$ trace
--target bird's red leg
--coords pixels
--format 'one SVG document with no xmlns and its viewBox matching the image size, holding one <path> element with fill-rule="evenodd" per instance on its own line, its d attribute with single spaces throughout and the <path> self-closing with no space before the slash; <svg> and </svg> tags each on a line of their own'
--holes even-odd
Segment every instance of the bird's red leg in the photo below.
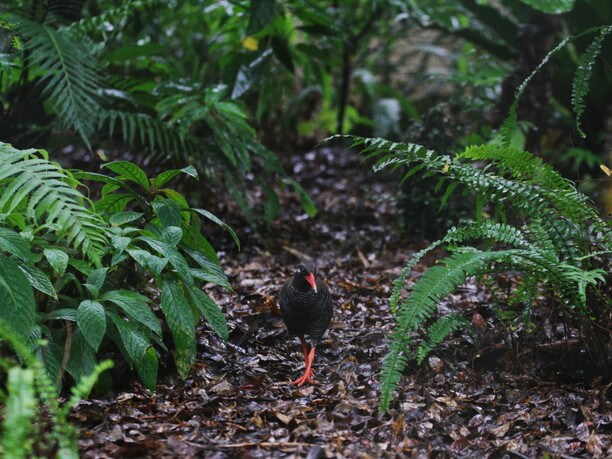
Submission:
<svg viewBox="0 0 612 459">
<path fill-rule="evenodd" d="M 305 362 L 306 368 L 303 376 L 297 379 L 290 384 L 294 385 L 301 386 L 307 383 L 314 383 L 314 374 L 312 370 L 312 365 L 314 361 L 315 353 L 315 347 L 313 346 L 308 354 L 304 351 Z M 308 348 L 303 340 L 302 345 L 303 350 Z"/>
</svg>

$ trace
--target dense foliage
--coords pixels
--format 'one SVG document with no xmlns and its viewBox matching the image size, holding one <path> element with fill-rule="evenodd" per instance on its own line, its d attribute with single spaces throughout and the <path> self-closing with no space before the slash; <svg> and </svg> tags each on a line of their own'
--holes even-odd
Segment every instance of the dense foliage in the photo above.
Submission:
<svg viewBox="0 0 612 459">
<path fill-rule="evenodd" d="M 215 304 L 201 289 L 202 283 L 213 283 L 231 289 L 213 248 L 201 232 L 202 218 L 226 227 L 238 243 L 236 236 L 222 221 L 204 209 L 192 208 L 181 194 L 166 186 L 170 180 L 180 174 L 198 177 L 193 168 L 170 169 L 151 179 L 136 165 L 123 160 L 103 165 L 112 175 L 76 171 L 72 173 L 50 161 L 45 150 L 18 150 L 0 142 L 0 216 L 0 280 L 2 320 L 39 355 L 51 380 L 60 388 L 65 370 L 77 381 L 93 371 L 99 353 L 112 345 L 138 373 L 146 387 L 153 389 L 157 381 L 158 353 L 173 348 L 176 369 L 185 377 L 195 361 L 195 326 L 202 316 L 223 339 L 227 338 L 225 319 Z M 81 180 L 102 182 L 100 198 L 92 200 L 81 193 Z M 159 293 L 159 309 L 150 303 L 155 287 Z M 164 339 L 162 323 L 169 328 L 173 340 Z"/>
</svg>

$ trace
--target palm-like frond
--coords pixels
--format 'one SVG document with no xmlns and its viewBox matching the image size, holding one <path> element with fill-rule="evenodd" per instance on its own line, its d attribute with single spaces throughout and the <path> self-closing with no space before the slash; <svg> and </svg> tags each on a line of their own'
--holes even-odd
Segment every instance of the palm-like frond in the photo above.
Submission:
<svg viewBox="0 0 612 459">
<path fill-rule="evenodd" d="M 41 74 L 41 82 L 44 86 L 44 95 L 48 97 L 62 125 L 77 132 L 90 149 L 91 147 L 89 138 L 96 128 L 96 119 L 101 110 L 96 94 L 100 88 L 100 71 L 92 54 L 88 51 L 84 42 L 65 29 L 57 30 L 45 25 L 34 22 L 18 16 L 11 16 L 15 31 L 22 36 L 25 55 L 24 63 L 32 70 L 32 74 Z"/>
<path fill-rule="evenodd" d="M 79 250 L 98 266 L 107 245 L 106 226 L 104 221 L 83 204 L 84 197 L 73 186 L 76 182 L 57 164 L 49 161 L 44 151 L 32 149 L 20 151 L 0 141 L 0 222 L 18 208 L 27 220 L 38 223 L 43 220 L 45 226 L 59 234 L 75 249 Z"/>
<path fill-rule="evenodd" d="M 581 125 L 581 117 L 585 108 L 584 100 L 589 90 L 589 80 L 591 76 L 594 63 L 601 51 L 603 41 L 608 34 L 612 32 L 612 25 L 608 25 L 600 29 L 599 33 L 589 45 L 580 60 L 580 64 L 577 69 L 573 83 L 572 90 L 572 104 L 576 117 L 576 126 L 578 131 L 582 137 L 586 137 Z"/>
</svg>

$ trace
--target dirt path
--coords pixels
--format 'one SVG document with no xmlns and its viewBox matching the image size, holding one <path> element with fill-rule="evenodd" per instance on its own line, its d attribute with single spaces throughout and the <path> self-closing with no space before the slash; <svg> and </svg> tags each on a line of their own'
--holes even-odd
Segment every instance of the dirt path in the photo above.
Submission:
<svg viewBox="0 0 612 459">
<path fill-rule="evenodd" d="M 305 218 L 292 194 L 282 196 L 284 212 L 262 239 L 243 232 L 244 251 L 238 252 L 227 244 L 221 260 L 236 290 L 234 294 L 215 289 L 210 293 L 225 310 L 231 332 L 229 343 L 223 343 L 205 327 L 200 328 L 197 364 L 188 380 L 162 378 L 156 394 L 149 393 L 136 383 L 131 389 L 103 399 L 82 402 L 74 415 L 82 424 L 80 447 L 83 457 L 309 457 L 403 457 L 440 455 L 446 457 L 540 457 L 544 452 L 573 457 L 605 455 L 609 451 L 612 428 L 610 386 L 596 381 L 590 387 L 559 385 L 503 371 L 500 360 L 480 368 L 472 365 L 479 349 L 461 335 L 443 345 L 430 364 L 408 368 L 389 414 L 377 414 L 378 376 L 386 347 L 385 337 L 393 323 L 387 304 L 391 283 L 415 247 L 413 241 L 405 241 L 395 232 L 394 181 L 373 175 L 350 154 L 325 150 L 290 159 L 295 175 L 316 201 L 321 213 L 314 219 Z M 313 256 L 335 299 L 336 313 L 314 365 L 319 385 L 297 388 L 286 384 L 303 370 L 298 339 L 288 337 L 276 312 L 277 293 L 301 254 Z M 470 284 L 451 300 L 469 315 L 476 304 L 486 304 L 487 293 Z M 414 276 L 425 268 L 418 264 Z"/>
</svg>

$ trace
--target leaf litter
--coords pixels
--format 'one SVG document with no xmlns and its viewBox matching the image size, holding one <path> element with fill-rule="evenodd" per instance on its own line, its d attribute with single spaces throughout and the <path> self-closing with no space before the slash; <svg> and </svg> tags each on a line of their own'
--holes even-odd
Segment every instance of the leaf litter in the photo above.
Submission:
<svg viewBox="0 0 612 459">
<path fill-rule="evenodd" d="M 377 413 L 380 366 L 387 349 L 386 337 L 394 324 L 388 304 L 392 283 L 411 254 L 428 244 L 397 233 L 394 201 L 397 185 L 393 178 L 373 173 L 349 152 L 328 148 L 290 157 L 299 182 L 310 192 L 320 210 L 314 219 L 303 214 L 296 196 L 287 190 L 280 194 L 283 208 L 279 219 L 260 235 L 248 231 L 229 203 L 221 202 L 218 215 L 234 215 L 234 228 L 243 238 L 243 251 L 237 252 L 226 234 L 215 235 L 225 239 L 219 258 L 235 289 L 235 294 L 212 286 L 209 292 L 225 312 L 230 330 L 229 342 L 222 342 L 204 323 L 198 329 L 198 360 L 189 377 L 183 381 L 162 367 L 156 393 L 149 392 L 137 382 L 120 386 L 120 391 L 100 399 L 82 401 L 72 415 L 80 425 L 80 453 L 85 458 L 126 457 L 202 457 L 206 458 L 333 457 L 540 457 L 546 454 L 559 457 L 605 457 L 612 453 L 612 406 L 609 381 L 598 379 L 572 383 L 543 377 L 532 367 L 517 368 L 492 313 L 487 290 L 472 280 L 439 305 L 439 312 L 459 311 L 472 321 L 478 337 L 456 332 L 420 366 L 409 363 L 388 414 Z M 287 385 L 304 370 L 298 338 L 288 336 L 279 315 L 277 300 L 279 289 L 292 272 L 298 258 L 312 256 L 334 297 L 335 315 L 320 348 L 314 370 L 319 384 L 302 387 Z M 415 281 L 441 254 L 435 251 L 414 268 L 408 283 Z"/>
</svg>

